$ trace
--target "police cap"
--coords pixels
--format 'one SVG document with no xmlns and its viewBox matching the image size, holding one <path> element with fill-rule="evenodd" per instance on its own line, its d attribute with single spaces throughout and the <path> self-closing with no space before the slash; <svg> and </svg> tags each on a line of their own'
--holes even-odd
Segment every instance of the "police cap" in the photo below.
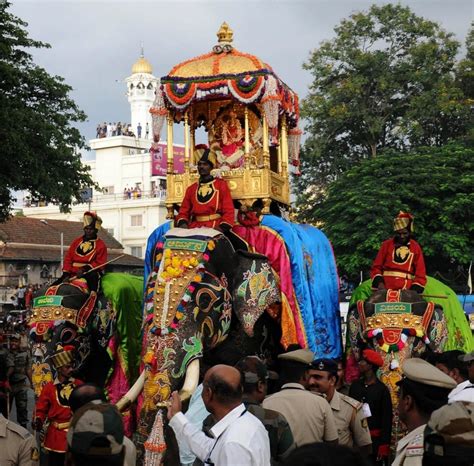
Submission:
<svg viewBox="0 0 474 466">
<path fill-rule="evenodd" d="M 409 358 L 404 361 L 402 365 L 402 371 L 405 377 L 410 380 L 417 383 L 430 386 L 451 389 L 456 388 L 456 382 L 446 374 L 426 361 L 419 358 Z"/>
<path fill-rule="evenodd" d="M 292 351 L 285 353 L 279 355 L 278 358 L 284 361 L 290 361 L 299 363 L 310 366 L 314 358 L 314 354 L 311 350 L 307 349 L 297 349 L 299 350 Z"/>
<path fill-rule="evenodd" d="M 458 356 L 458 359 L 463 362 L 469 362 L 474 360 L 474 351 L 471 352 L 466 354 Z"/>
<path fill-rule="evenodd" d="M 314 360 L 311 365 L 313 369 L 328 372 L 333 375 L 337 375 L 338 364 L 337 363 L 334 359 L 330 359 L 320 358 L 315 360 Z"/>
</svg>

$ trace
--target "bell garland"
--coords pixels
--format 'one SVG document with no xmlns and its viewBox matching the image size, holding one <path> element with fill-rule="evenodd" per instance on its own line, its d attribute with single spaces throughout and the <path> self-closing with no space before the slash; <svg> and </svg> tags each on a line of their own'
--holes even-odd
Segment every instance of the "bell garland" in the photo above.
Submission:
<svg viewBox="0 0 474 466">
<path fill-rule="evenodd" d="M 382 350 L 387 353 L 393 352 L 397 352 L 401 350 L 405 347 L 410 336 L 421 338 L 427 346 L 430 342 L 429 338 L 425 335 L 424 331 L 420 329 L 410 328 L 403 329 L 400 336 L 400 340 L 396 343 L 391 345 L 385 342 L 383 335 L 383 328 L 375 328 L 367 331 L 366 335 L 368 339 L 374 338 Z"/>
</svg>

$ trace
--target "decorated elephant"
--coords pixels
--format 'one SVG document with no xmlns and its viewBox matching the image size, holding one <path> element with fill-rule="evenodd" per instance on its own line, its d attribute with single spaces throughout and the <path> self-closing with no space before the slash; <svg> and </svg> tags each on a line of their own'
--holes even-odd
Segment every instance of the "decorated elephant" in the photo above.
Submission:
<svg viewBox="0 0 474 466">
<path fill-rule="evenodd" d="M 449 349 L 465 349 L 472 347 L 472 338 L 467 328 L 465 318 L 453 291 L 435 279 L 428 277 L 424 296 L 409 290 L 382 290 L 372 293 L 369 280 L 356 289 L 353 295 L 348 315 L 348 334 L 346 351 L 348 356 L 346 375 L 352 380 L 357 376 L 356 362 L 360 359 L 361 351 L 366 348 L 374 349 L 382 356 L 384 363 L 379 373 L 380 378 L 390 390 L 394 412 L 393 440 L 396 441 L 404 433 L 398 421 L 398 388 L 396 384 L 402 377 L 401 365 L 405 359 L 412 357 L 421 357 L 426 351 L 439 352 Z"/>
<path fill-rule="evenodd" d="M 88 294 L 83 292 L 81 286 L 76 286 L 73 282 L 42 288 L 33 301 L 32 313 L 29 321 L 30 339 L 32 346 L 32 374 L 34 391 L 38 396 L 44 384 L 54 379 L 55 373 L 50 361 L 51 357 L 58 345 L 74 347 L 74 364 L 75 374 L 79 379 L 107 387 L 110 400 L 115 402 L 126 392 L 137 377 L 140 352 L 141 310 L 143 280 L 138 277 L 121 273 L 109 273 L 104 275 L 101 281 L 101 292 Z"/>
<path fill-rule="evenodd" d="M 147 281 L 144 306 L 143 353 L 144 370 L 143 375 L 143 396 L 139 405 L 138 442 L 145 445 L 145 464 L 160 464 L 162 452 L 173 444 L 173 436 L 166 426 L 164 404 L 169 398 L 172 391 L 179 390 L 182 398 L 187 399 L 198 384 L 200 359 L 207 364 L 222 362 L 234 364 L 245 354 L 268 355 L 279 350 L 274 331 L 269 329 L 273 315 L 272 310 L 280 301 L 277 279 L 265 257 L 258 254 L 234 250 L 228 239 L 216 230 L 205 228 L 190 230 L 177 228 L 167 231 L 163 241 L 157 243 L 153 252 L 155 263 Z M 169 456 L 174 449 L 168 448 Z M 264 317 L 266 309 L 270 314 Z"/>
</svg>

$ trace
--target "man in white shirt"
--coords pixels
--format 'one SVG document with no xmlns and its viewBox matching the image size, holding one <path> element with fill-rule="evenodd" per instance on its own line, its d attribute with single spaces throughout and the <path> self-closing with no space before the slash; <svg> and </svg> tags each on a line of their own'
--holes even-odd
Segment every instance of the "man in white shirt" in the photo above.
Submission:
<svg viewBox="0 0 474 466">
<path fill-rule="evenodd" d="M 247 411 L 242 401 L 242 383 L 239 371 L 231 366 L 218 365 L 208 370 L 204 378 L 202 397 L 207 410 L 212 414 L 216 422 L 210 431 L 213 438 L 208 437 L 197 427 L 190 422 L 181 411 L 181 402 L 177 391 L 173 392 L 168 410 L 169 424 L 178 438 L 185 439 L 193 453 L 203 461 L 205 465 L 226 466 L 270 466 L 270 449 L 268 435 L 262 423 L 254 416 Z"/>
<path fill-rule="evenodd" d="M 457 401 L 474 402 L 474 351 L 469 353 L 458 357 L 461 362 L 467 364 L 468 379 L 463 382 L 459 383 L 450 393 L 448 397 L 448 403 L 453 403 Z"/>
</svg>

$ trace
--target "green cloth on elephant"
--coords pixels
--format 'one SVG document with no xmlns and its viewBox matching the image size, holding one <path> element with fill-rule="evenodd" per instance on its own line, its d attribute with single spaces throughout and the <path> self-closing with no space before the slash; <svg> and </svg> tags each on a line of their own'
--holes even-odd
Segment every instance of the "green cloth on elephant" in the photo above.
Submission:
<svg viewBox="0 0 474 466">
<path fill-rule="evenodd" d="M 111 301 L 113 308 L 116 313 L 116 322 L 117 334 L 121 336 L 118 342 L 125 365 L 126 373 L 130 381 L 134 381 L 138 375 L 141 350 L 141 337 L 140 339 L 142 320 L 142 303 L 143 281 L 142 277 L 132 275 L 123 273 L 106 273 L 101 281 L 101 287 L 106 298 Z"/>
<path fill-rule="evenodd" d="M 431 301 L 442 306 L 446 320 L 448 329 L 448 340 L 443 351 L 456 350 L 461 350 L 467 353 L 473 350 L 474 346 L 474 340 L 463 310 L 454 291 L 446 285 L 439 281 L 431 277 L 427 277 L 427 283 L 423 293 L 424 295 L 433 296 L 446 296 L 447 298 L 439 298 L 431 297 L 423 298 L 427 301 Z M 350 306 L 361 300 L 366 300 L 372 295 L 371 280 L 368 280 L 361 283 L 354 291 L 351 297 Z M 347 341 L 349 346 L 349 339 Z"/>
</svg>

